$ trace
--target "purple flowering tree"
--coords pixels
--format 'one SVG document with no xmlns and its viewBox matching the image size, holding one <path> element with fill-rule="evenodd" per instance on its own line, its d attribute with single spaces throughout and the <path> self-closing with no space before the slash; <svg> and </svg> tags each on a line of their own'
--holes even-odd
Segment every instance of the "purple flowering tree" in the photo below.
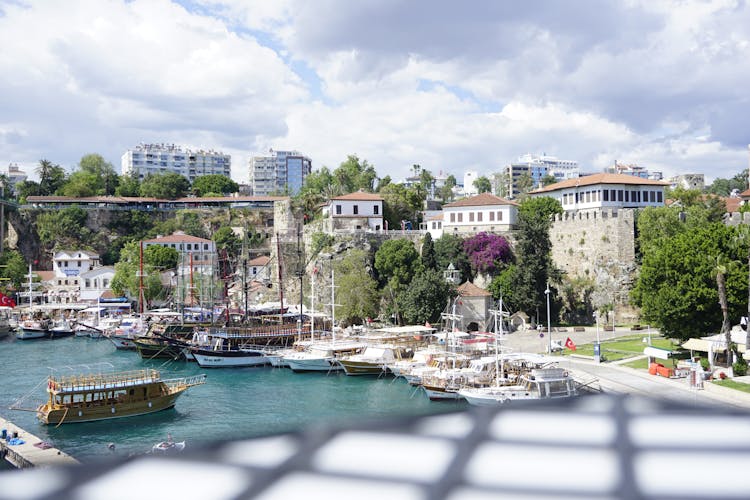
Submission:
<svg viewBox="0 0 750 500">
<path fill-rule="evenodd" d="M 509 243 L 504 237 L 497 235 L 483 232 L 463 241 L 464 250 L 468 257 L 474 272 L 493 275 L 500 271 L 504 266 L 513 260 L 513 253 Z"/>
</svg>

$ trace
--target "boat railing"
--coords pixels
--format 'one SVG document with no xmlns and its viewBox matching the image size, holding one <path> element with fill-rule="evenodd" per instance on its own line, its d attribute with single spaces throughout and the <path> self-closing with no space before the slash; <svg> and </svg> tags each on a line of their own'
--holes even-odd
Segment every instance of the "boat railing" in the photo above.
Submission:
<svg viewBox="0 0 750 500">
<path fill-rule="evenodd" d="M 100 389 L 106 389 L 123 387 L 146 383 L 158 382 L 160 379 L 160 374 L 158 370 L 152 369 L 144 369 L 107 374 L 109 373 L 74 375 L 50 376 L 48 382 L 48 388 L 55 391 L 82 391 Z"/>
<path fill-rule="evenodd" d="M 206 373 L 197 375 L 172 379 L 168 379 L 163 381 L 170 389 L 175 389 L 185 387 L 189 387 L 204 384 L 206 379 Z"/>
</svg>

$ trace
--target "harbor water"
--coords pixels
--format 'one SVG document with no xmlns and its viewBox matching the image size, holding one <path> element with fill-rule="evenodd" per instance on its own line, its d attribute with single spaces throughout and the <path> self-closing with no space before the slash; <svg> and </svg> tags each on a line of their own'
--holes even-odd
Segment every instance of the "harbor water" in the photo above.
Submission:
<svg viewBox="0 0 750 500">
<path fill-rule="evenodd" d="M 432 403 L 421 390 L 410 386 L 402 379 L 347 376 L 343 374 L 296 373 L 284 368 L 252 368 L 202 369 L 195 363 L 167 360 L 142 360 L 135 351 L 118 351 L 109 340 L 72 337 L 55 340 L 17 340 L 12 336 L 0 341 L 0 415 L 63 450 L 83 463 L 89 463 L 100 458 L 144 453 L 171 434 L 175 441 L 185 440 L 188 447 L 237 438 L 249 438 L 305 429 L 314 426 L 410 415 L 425 415 L 465 408 L 465 403 Z M 16 401 L 24 408 L 34 408 L 46 400 L 46 379 L 49 374 L 76 374 L 86 370 L 115 371 L 135 370 L 144 368 L 160 369 L 163 379 L 207 373 L 206 384 L 191 388 L 178 399 L 175 408 L 147 415 L 95 422 L 50 426 L 39 423 L 34 412 L 9 410 Z"/>
</svg>

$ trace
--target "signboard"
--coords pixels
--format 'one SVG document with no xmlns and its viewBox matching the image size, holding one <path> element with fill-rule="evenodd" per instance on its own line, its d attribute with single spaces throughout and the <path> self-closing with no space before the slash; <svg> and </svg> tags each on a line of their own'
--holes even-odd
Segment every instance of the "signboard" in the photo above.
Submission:
<svg viewBox="0 0 750 500">
<path fill-rule="evenodd" d="M 598 364 L 601 360 L 601 346 L 599 342 L 596 342 L 592 345 L 594 345 L 594 359 Z"/>
</svg>

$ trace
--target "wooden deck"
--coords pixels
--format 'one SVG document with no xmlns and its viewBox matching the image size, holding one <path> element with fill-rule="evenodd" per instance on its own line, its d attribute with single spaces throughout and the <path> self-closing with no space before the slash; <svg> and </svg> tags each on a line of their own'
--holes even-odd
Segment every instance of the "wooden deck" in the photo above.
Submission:
<svg viewBox="0 0 750 500">
<path fill-rule="evenodd" d="M 45 449 L 36 445 L 43 442 L 43 440 L 26 431 L 9 421 L 0 417 L 0 429 L 5 429 L 11 438 L 17 432 L 19 438 L 25 442 L 23 444 L 15 445 L 9 445 L 7 440 L 0 438 L 0 456 L 17 468 L 44 467 L 67 465 L 78 465 L 78 461 L 57 448 L 51 447 Z"/>
</svg>

